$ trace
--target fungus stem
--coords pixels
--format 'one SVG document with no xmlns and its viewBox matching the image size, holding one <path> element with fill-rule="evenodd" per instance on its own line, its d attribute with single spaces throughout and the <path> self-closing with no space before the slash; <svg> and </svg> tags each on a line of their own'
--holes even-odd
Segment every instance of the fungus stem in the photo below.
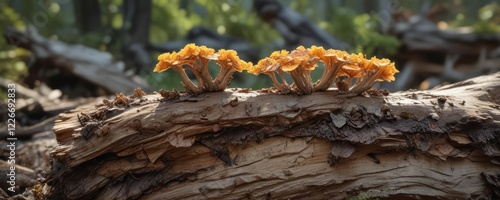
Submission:
<svg viewBox="0 0 500 200">
<path fill-rule="evenodd" d="M 230 70 L 229 70 L 225 67 L 220 65 L 220 69 L 219 73 L 215 79 L 214 82 L 215 85 L 219 85 L 225 78 Z"/>
<path fill-rule="evenodd" d="M 282 70 L 279 70 L 278 73 L 280 77 L 281 81 L 282 79 L 283 85 L 284 85 L 289 88 L 290 87 L 286 80 L 286 79 Z"/>
<path fill-rule="evenodd" d="M 197 68 L 195 67 L 190 63 L 186 63 L 185 65 L 187 69 L 188 70 L 196 77 L 198 89 L 199 87 L 202 91 L 204 87 L 204 82 L 201 77 L 200 73 L 199 73 Z"/>
<path fill-rule="evenodd" d="M 211 76 L 208 70 L 208 66 L 202 66 L 201 69 L 201 78 L 204 82 L 204 84 L 206 88 L 206 90 L 210 92 L 215 91 L 217 90 L 216 86 L 213 81 Z"/>
<path fill-rule="evenodd" d="M 312 85 L 310 79 L 310 72 L 306 70 L 301 69 L 301 67 L 298 67 L 298 68 L 290 72 L 296 86 L 299 91 L 303 94 L 311 94 L 313 91 Z"/>
<path fill-rule="evenodd" d="M 270 75 L 271 81 L 272 79 L 273 84 L 277 89 L 286 94 L 290 92 L 291 91 L 289 87 L 287 87 L 280 83 L 279 82 L 276 77 L 274 73 L 275 72 L 270 72 L 272 73 L 266 73 L 269 77 Z"/>
<path fill-rule="evenodd" d="M 232 76 L 236 70 L 232 69 L 228 70 L 225 70 L 228 72 L 226 72 L 224 77 L 223 77 L 222 81 L 219 81 L 220 83 L 215 82 L 215 83 L 217 87 L 217 91 L 220 91 L 226 88 L 229 84 L 232 79 Z"/>
<path fill-rule="evenodd" d="M 314 84 L 314 91 L 322 91 L 326 90 L 332 85 L 335 80 L 336 76 L 344 64 L 346 62 L 337 62 L 333 64 L 333 66 L 330 64 L 326 64 L 325 62 L 325 67 L 324 72 L 322 76 L 318 81 L 318 82 Z M 332 59 L 334 58 L 330 58 L 328 59 Z"/>
<path fill-rule="evenodd" d="M 182 82 L 187 90 L 192 92 L 193 93 L 198 93 L 200 92 L 200 88 L 198 87 L 190 80 L 185 71 L 182 67 L 178 66 L 173 66 L 172 69 L 174 69 L 179 75 L 180 73 L 181 79 L 182 77 Z"/>
<path fill-rule="evenodd" d="M 377 69 L 373 70 L 367 74 L 363 80 L 359 81 L 359 85 L 358 83 L 348 92 L 358 94 L 371 88 L 375 82 L 376 80 L 380 75 L 382 71 L 380 68 L 375 68 Z"/>
</svg>

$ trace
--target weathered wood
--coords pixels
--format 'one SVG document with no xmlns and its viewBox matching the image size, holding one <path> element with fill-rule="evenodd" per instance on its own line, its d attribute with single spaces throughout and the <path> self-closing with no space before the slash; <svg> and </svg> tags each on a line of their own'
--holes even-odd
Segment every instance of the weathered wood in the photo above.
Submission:
<svg viewBox="0 0 500 200">
<path fill-rule="evenodd" d="M 19 84 L 7 79 L 0 77 L 0 87 L 5 90 L 8 89 L 9 89 L 9 84 L 15 84 L 16 94 L 16 96 L 21 97 L 26 97 L 35 99 L 42 98 L 38 93 L 34 91 Z"/>
<path fill-rule="evenodd" d="M 148 90 L 152 89 L 141 77 L 135 76 L 128 76 L 123 72 L 124 68 L 123 63 L 115 62 L 111 54 L 94 49 L 81 45 L 70 45 L 62 42 L 47 39 L 37 33 L 36 29 L 29 27 L 25 33 L 8 27 L 3 34 L 9 44 L 31 50 L 36 59 L 43 60 L 44 63 L 48 63 L 52 66 L 69 72 L 87 81 L 112 93 L 122 92 L 125 91 L 129 92 L 140 86 Z"/>
<path fill-rule="evenodd" d="M 30 188 L 37 183 L 36 178 L 36 174 L 33 170 L 20 165 L 8 163 L 8 162 L 0 159 L 0 176 L 4 181 L 0 182 L 0 187 L 5 190 L 11 192 L 7 189 L 11 187 L 11 191 L 15 191 L 15 192 L 19 193 L 23 192 L 26 188 Z M 13 181 L 12 184 L 7 181 Z M 14 180 L 9 178 L 14 177 Z M 13 169 L 15 170 L 11 170 L 11 166 Z"/>
<path fill-rule="evenodd" d="M 33 170 L 37 172 L 46 172 L 50 171 L 51 167 L 51 160 L 50 153 L 54 147 L 58 145 L 55 139 L 52 131 L 44 131 L 33 135 L 32 140 L 18 141 L 18 147 L 17 152 L 16 163 Z"/>
<path fill-rule="evenodd" d="M 387 96 L 341 96 L 334 90 L 299 96 L 275 94 L 268 91 L 250 91 L 242 89 L 231 89 L 224 92 L 207 93 L 196 96 L 163 91 L 158 94 L 142 96 L 138 93 L 128 97 L 117 95 L 115 101 L 104 101 L 101 105 L 80 107 L 60 115 L 54 126 L 54 133 L 59 144 L 52 153 L 54 159 L 52 171 L 46 180 L 43 191 L 46 198 L 83 199 L 182 199 L 285 199 L 289 198 L 340 199 L 357 196 L 388 198 L 429 197 L 453 199 L 472 198 L 493 198 L 498 187 L 500 156 L 500 72 L 427 91 L 410 91 L 391 94 Z"/>
<path fill-rule="evenodd" d="M 7 84 L 13 83 L 16 84 L 16 113 L 17 119 L 23 119 L 16 122 L 16 138 L 20 139 L 24 139 L 32 137 L 35 134 L 46 131 L 51 131 L 54 125 L 54 121 L 59 113 L 75 108 L 78 106 L 93 102 L 98 102 L 105 98 L 104 97 L 92 98 L 65 99 L 60 99 L 58 95 L 55 97 L 51 95 L 44 96 L 35 91 L 8 80 L 0 79 L 0 87 L 4 87 L 7 88 Z M 0 129 L 0 138 L 4 139 L 9 136 L 7 128 L 3 129 Z M 30 125 L 33 121 L 37 124 Z M 8 107 L 4 104 L 5 109 Z M 6 123 L 1 125 L 6 126 Z M 29 98 L 22 98 L 27 97 Z"/>
<path fill-rule="evenodd" d="M 438 80 L 438 83 L 453 83 L 481 75 L 492 73 L 500 71 L 500 67 L 497 63 L 500 58 L 498 52 L 498 47 L 500 44 L 500 33 L 488 33 L 474 32 L 471 27 L 451 28 L 442 29 L 435 23 L 423 16 L 412 16 L 411 19 L 405 17 L 404 21 L 395 23 L 391 27 L 391 32 L 402 42 L 398 52 L 395 56 L 400 66 L 404 66 L 396 77 L 396 84 L 388 84 L 387 88 L 391 91 L 397 91 L 406 90 L 409 88 L 416 88 L 427 78 L 433 76 Z M 403 77 L 405 70 L 413 72 L 410 79 Z"/>
<path fill-rule="evenodd" d="M 40 182 L 36 179 L 41 177 L 38 173 L 50 171 L 50 152 L 57 144 L 53 132 L 41 132 L 35 135 L 32 140 L 17 140 L 13 141 L 3 140 L 0 143 L 1 144 L 0 151 L 0 156 L 4 158 L 10 158 L 7 160 L 0 160 L 0 177 L 3 181 L 0 183 L 0 187 L 5 192 L 11 195 L 18 194 L 22 194 L 26 190 L 30 190 Z M 15 181 L 11 183 L 6 181 L 11 180 L 11 176 L 8 175 L 14 173 L 15 173 Z M 12 155 L 11 153 L 12 149 L 16 154 Z M 13 187 L 14 192 L 8 188 Z M 9 142 L 15 142 L 14 146 Z M 11 167 L 15 167 L 15 170 L 11 170 Z M 16 199 L 23 199 L 22 196 Z M 15 150 L 10 148 L 15 147 Z"/>
<path fill-rule="evenodd" d="M 3 191 L 11 195 L 21 194 L 34 188 L 35 184 L 39 184 L 38 178 L 42 178 L 41 173 L 49 172 L 51 168 L 50 161 L 51 161 L 50 152 L 57 144 L 52 131 L 45 131 L 34 134 L 31 140 L 21 140 L 19 139 L 15 141 L 4 140 L 0 141 L 0 156 L 3 158 L 9 158 L 9 156 L 13 156 L 11 162 L 15 160 L 15 163 L 8 163 L 7 159 L 0 162 L 0 176 L 4 181 L 0 185 Z M 16 168 L 14 172 L 16 173 L 14 192 L 7 190 L 11 186 L 8 180 L 10 180 L 10 176 L 6 176 L 10 173 L 10 169 L 13 165 Z M 11 150 L 10 142 L 15 142 L 15 155 L 11 155 Z M 30 197 L 17 195 L 15 199 L 30 199 Z M 0 193 L 0 200 L 2 196 Z"/>
</svg>

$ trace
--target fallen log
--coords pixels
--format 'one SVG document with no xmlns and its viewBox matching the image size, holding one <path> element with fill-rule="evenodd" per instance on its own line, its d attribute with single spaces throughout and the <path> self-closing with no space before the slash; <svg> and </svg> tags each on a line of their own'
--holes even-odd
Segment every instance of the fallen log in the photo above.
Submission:
<svg viewBox="0 0 500 200">
<path fill-rule="evenodd" d="M 43 189 L 34 192 L 50 199 L 284 199 L 300 198 L 317 199 L 342 199 L 356 197 L 379 198 L 397 198 L 494 199 L 500 195 L 499 179 L 500 149 L 500 72 L 427 91 L 410 91 L 388 94 L 378 91 L 369 96 L 347 96 L 332 90 L 305 95 L 280 95 L 268 90 L 228 89 L 223 92 L 205 93 L 198 95 L 162 91 L 158 94 L 146 95 L 138 90 L 131 96 L 117 95 L 114 101 L 104 100 L 102 104 L 80 107 L 62 114 L 55 123 L 54 130 L 58 145 L 52 152 L 52 170 L 44 181 Z"/>
<path fill-rule="evenodd" d="M 423 16 L 412 16 L 410 20 L 409 16 L 404 21 L 395 23 L 390 28 L 392 34 L 398 38 L 401 43 L 399 50 L 396 56 L 400 67 L 404 62 L 406 67 L 400 68 L 401 72 L 396 78 L 396 84 L 388 84 L 386 88 L 392 91 L 397 91 L 406 90 L 409 88 L 415 88 L 431 76 L 435 76 L 436 84 L 445 83 L 453 83 L 474 77 L 495 72 L 500 71 L 499 65 L 497 64 L 499 59 L 498 48 L 500 44 L 500 33 L 490 33 L 474 32 L 472 27 L 450 28 L 446 28 L 440 27 L 434 22 Z M 406 78 L 401 75 L 410 74 L 411 78 Z"/>
<path fill-rule="evenodd" d="M 82 45 L 72 45 L 57 41 L 45 38 L 39 34 L 34 27 L 28 27 L 27 31 L 23 32 L 8 27 L 3 34 L 7 42 L 11 45 L 30 50 L 36 59 L 42 61 L 49 66 L 58 68 L 68 72 L 101 88 L 112 94 L 117 92 L 130 91 L 139 86 L 148 90 L 152 90 L 145 80 L 135 75 L 129 76 L 124 73 L 123 63 L 114 61 L 112 55 L 106 52 L 102 52 Z"/>
<path fill-rule="evenodd" d="M 0 184 L 0 188 L 4 189 L 9 192 L 22 192 L 27 188 L 31 187 L 37 183 L 36 179 L 36 173 L 31 169 L 16 164 L 12 164 L 4 160 L 0 160 L 0 177 L 4 180 Z"/>
<path fill-rule="evenodd" d="M 51 167 L 50 164 L 50 152 L 57 144 L 52 131 L 36 133 L 31 140 L 2 140 L 0 143 L 0 157 L 5 158 L 0 161 L 0 177 L 3 181 L 0 184 L 0 189 L 5 192 L 11 195 L 22 194 L 27 191 L 29 192 L 39 182 L 37 178 L 42 175 L 40 173 L 49 171 Z M 12 199 L 33 199 L 32 196 L 15 195 Z M 0 191 L 0 199 L 11 199 L 3 197 Z"/>
<path fill-rule="evenodd" d="M 7 89 L 9 84 L 16 84 L 16 118 L 18 121 L 15 132 L 18 139 L 24 139 L 32 137 L 35 134 L 46 131 L 52 131 L 55 119 L 57 119 L 57 115 L 62 112 L 75 108 L 80 105 L 89 103 L 102 101 L 104 97 L 92 98 L 64 99 L 58 98 L 62 95 L 59 90 L 53 90 L 44 95 L 32 89 L 26 88 L 19 84 L 12 81 L 0 78 L 0 88 Z M 4 139 L 9 136 L 7 128 L 0 130 L 0 138 Z M 7 104 L 2 102 L 0 105 L 0 110 L 4 109 L 7 113 Z M 0 123 L 0 127 L 6 127 L 7 123 Z M 3 116 L 2 121 L 7 122 L 7 116 Z"/>
</svg>

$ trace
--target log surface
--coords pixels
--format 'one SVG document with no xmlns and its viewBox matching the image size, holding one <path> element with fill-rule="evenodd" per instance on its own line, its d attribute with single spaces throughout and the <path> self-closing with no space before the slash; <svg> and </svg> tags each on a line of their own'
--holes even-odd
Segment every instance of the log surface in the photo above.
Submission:
<svg viewBox="0 0 500 200">
<path fill-rule="evenodd" d="M 223 92 L 207 93 L 196 96 L 181 94 L 130 96 L 120 101 L 80 107 L 60 115 L 54 126 L 54 131 L 59 144 L 52 153 L 54 159 L 51 173 L 47 178 L 42 192 L 46 198 L 83 199 L 195 199 L 342 199 L 354 197 L 385 198 L 411 198 L 424 197 L 455 199 L 495 198 L 500 192 L 499 180 L 500 148 L 500 72 L 427 91 L 406 91 L 383 96 L 352 96 L 340 95 L 334 90 L 299 96 L 275 94 L 267 91 L 250 91 L 243 89 L 230 89 Z"/>
</svg>

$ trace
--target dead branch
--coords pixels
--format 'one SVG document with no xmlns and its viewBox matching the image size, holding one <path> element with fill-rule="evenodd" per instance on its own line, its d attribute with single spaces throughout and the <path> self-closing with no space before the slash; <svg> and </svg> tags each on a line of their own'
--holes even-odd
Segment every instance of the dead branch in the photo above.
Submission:
<svg viewBox="0 0 500 200">
<path fill-rule="evenodd" d="M 32 51 L 36 59 L 43 60 L 44 62 L 69 72 L 112 93 L 127 91 L 132 91 L 139 86 L 144 88 L 150 90 L 149 86 L 142 78 L 135 76 L 128 76 L 123 73 L 123 64 L 113 61 L 112 55 L 108 53 L 99 51 L 82 45 L 70 45 L 59 41 L 49 40 L 38 34 L 35 28 L 31 27 L 25 32 L 23 32 L 9 28 L 4 31 L 4 36 L 9 44 L 30 50 Z"/>
</svg>

